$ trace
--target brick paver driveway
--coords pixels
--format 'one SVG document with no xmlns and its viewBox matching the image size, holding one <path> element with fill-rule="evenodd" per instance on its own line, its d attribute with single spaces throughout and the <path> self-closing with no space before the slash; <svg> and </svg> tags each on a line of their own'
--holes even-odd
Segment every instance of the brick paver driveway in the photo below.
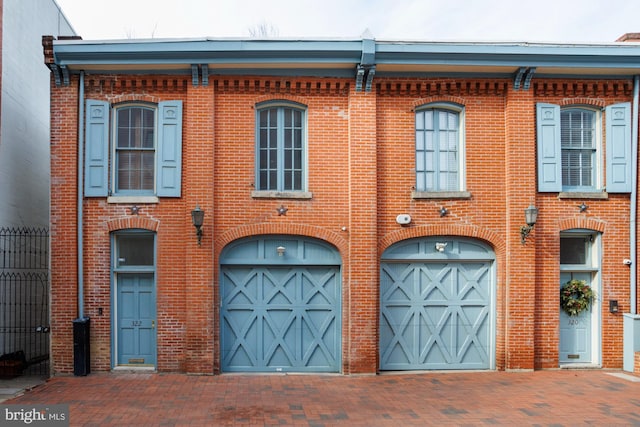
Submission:
<svg viewBox="0 0 640 427">
<path fill-rule="evenodd" d="M 57 377 L 6 404 L 70 404 L 70 425 L 105 426 L 172 425 L 222 425 L 380 426 L 453 425 L 620 425 L 640 425 L 640 378 L 616 371 L 584 370 L 561 370 L 529 372 L 482 372 L 390 374 L 374 376 L 289 375 L 241 375 L 195 376 L 180 374 L 93 374 L 87 377 Z"/>
</svg>

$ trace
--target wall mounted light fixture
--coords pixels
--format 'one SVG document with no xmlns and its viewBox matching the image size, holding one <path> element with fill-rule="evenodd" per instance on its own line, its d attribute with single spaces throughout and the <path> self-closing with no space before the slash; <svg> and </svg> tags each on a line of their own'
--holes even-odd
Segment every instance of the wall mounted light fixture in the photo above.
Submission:
<svg viewBox="0 0 640 427">
<path fill-rule="evenodd" d="M 201 245 L 201 241 L 203 233 L 202 228 L 204 217 L 205 212 L 197 204 L 195 209 L 191 211 L 192 221 L 193 224 L 196 229 L 196 232 L 198 245 Z"/>
<path fill-rule="evenodd" d="M 283 246 L 278 246 L 276 249 L 278 256 L 282 257 L 284 254 L 286 250 L 287 249 Z"/>
<path fill-rule="evenodd" d="M 521 239 L 521 243 L 524 245 L 526 243 L 526 239 L 530 233 L 533 229 L 537 221 L 538 210 L 532 203 L 528 208 L 525 209 L 525 220 L 526 224 L 520 228 Z"/>
<path fill-rule="evenodd" d="M 448 210 L 444 207 L 441 207 L 439 211 L 440 217 L 443 217 L 447 215 L 448 214 Z"/>
</svg>

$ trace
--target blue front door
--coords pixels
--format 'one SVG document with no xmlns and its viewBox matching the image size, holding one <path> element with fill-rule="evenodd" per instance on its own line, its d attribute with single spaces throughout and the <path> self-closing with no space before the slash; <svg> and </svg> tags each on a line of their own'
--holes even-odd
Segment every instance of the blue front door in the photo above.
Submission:
<svg viewBox="0 0 640 427">
<path fill-rule="evenodd" d="M 139 367 L 155 367 L 157 362 L 156 327 L 155 234 L 144 230 L 125 230 L 114 233 L 112 237 L 112 272 L 113 276 L 112 299 L 113 304 L 112 311 L 113 342 L 112 353 L 114 367 L 120 366 Z"/>
<path fill-rule="evenodd" d="M 149 366 L 156 366 L 156 335 L 155 326 L 156 318 L 155 287 L 153 274 L 145 273 L 140 274 L 132 273 L 118 274 L 117 283 L 118 290 L 117 295 L 118 326 L 117 335 L 118 357 L 118 365 Z"/>
<path fill-rule="evenodd" d="M 582 312 L 576 316 L 570 316 L 560 309 L 560 319 L 559 362 L 563 364 L 574 363 L 592 363 L 592 336 L 591 332 L 592 328 L 592 312 L 591 308 Z M 563 272 L 561 275 L 561 285 L 573 279 L 585 280 L 587 284 L 591 286 L 591 273 L 573 273 Z"/>
</svg>

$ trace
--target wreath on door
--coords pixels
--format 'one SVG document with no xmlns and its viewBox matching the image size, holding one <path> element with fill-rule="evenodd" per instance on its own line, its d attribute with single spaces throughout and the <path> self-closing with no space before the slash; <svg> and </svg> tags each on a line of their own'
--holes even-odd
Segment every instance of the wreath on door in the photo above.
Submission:
<svg viewBox="0 0 640 427">
<path fill-rule="evenodd" d="M 563 285 L 560 290 L 560 307 L 570 316 L 577 316 L 585 310 L 589 309 L 591 303 L 595 295 L 593 289 L 583 280 L 572 279 Z"/>
</svg>

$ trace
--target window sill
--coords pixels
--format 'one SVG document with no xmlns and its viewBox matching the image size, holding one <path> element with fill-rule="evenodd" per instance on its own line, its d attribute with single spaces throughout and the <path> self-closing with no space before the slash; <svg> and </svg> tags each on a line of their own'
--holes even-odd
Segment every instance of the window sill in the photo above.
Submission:
<svg viewBox="0 0 640 427">
<path fill-rule="evenodd" d="M 136 196 L 132 195 L 130 196 L 109 196 L 107 199 L 107 203 L 111 203 L 118 204 L 116 203 L 127 204 L 135 203 L 144 204 L 154 204 L 159 203 L 159 198 L 156 196 Z"/>
<path fill-rule="evenodd" d="M 264 199 L 312 199 L 312 192 L 294 191 L 288 192 L 286 191 L 282 192 L 276 191 L 251 191 L 251 198 Z"/>
<path fill-rule="evenodd" d="M 411 195 L 412 199 L 471 199 L 471 193 L 466 191 L 441 191 L 437 192 L 431 191 L 412 191 Z"/>
<path fill-rule="evenodd" d="M 583 192 L 577 191 L 575 192 L 561 192 L 557 195 L 559 199 L 589 199 L 604 200 L 608 199 L 608 193 L 603 191 L 597 192 Z"/>
</svg>

